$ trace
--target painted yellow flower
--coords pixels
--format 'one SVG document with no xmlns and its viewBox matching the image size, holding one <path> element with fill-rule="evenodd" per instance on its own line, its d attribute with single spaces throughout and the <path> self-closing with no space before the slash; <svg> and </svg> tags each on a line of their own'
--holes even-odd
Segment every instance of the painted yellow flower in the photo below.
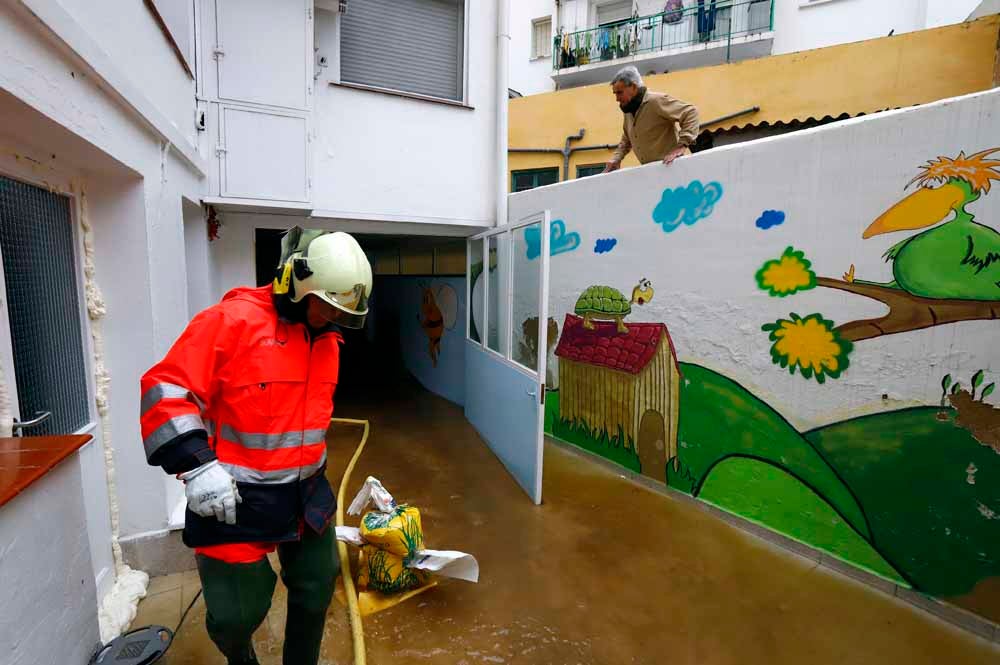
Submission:
<svg viewBox="0 0 1000 665">
<path fill-rule="evenodd" d="M 824 383 L 826 376 L 837 378 L 849 365 L 848 357 L 854 346 L 849 340 L 842 339 L 835 329 L 833 322 L 822 318 L 821 314 L 815 313 L 803 318 L 792 312 L 791 319 L 780 319 L 774 323 L 763 326 L 763 330 L 770 333 L 770 338 L 773 342 L 771 353 L 773 362 L 783 367 L 788 367 L 791 374 L 798 367 L 803 377 L 807 379 L 815 375 L 817 382 Z"/>
<path fill-rule="evenodd" d="M 816 275 L 810 268 L 811 262 L 804 258 L 804 252 L 795 250 L 790 245 L 778 259 L 768 261 L 756 272 L 756 279 L 759 286 L 773 296 L 782 297 L 804 290 L 816 287 Z"/>
</svg>

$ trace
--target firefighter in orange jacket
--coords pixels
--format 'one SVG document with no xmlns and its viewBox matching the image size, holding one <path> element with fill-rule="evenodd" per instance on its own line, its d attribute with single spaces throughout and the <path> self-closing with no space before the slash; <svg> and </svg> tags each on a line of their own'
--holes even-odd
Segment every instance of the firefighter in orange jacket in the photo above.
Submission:
<svg viewBox="0 0 1000 665">
<path fill-rule="evenodd" d="M 250 638 L 269 610 L 276 577 L 265 555 L 277 549 L 288 598 L 283 664 L 316 665 L 327 611 L 339 569 L 331 520 L 336 500 L 325 474 L 327 454 L 325 441 L 338 376 L 340 336 L 336 326 L 363 327 L 373 282 L 370 263 L 354 238 L 342 232 L 304 231 L 295 226 L 283 238 L 282 258 L 274 284 L 264 288 L 234 288 L 218 303 L 195 316 L 162 361 L 142 376 L 141 426 L 147 461 L 184 480 L 187 503 L 183 542 L 194 549 L 207 609 L 206 625 L 210 636 L 231 665 L 257 664 Z"/>
</svg>

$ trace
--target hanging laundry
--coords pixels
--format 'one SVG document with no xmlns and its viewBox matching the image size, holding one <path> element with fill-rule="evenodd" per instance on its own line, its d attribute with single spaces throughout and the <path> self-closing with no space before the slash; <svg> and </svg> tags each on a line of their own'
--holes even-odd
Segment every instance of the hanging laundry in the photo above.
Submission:
<svg viewBox="0 0 1000 665">
<path fill-rule="evenodd" d="M 629 26 L 629 49 L 632 54 L 638 52 L 641 39 L 641 34 L 643 30 L 640 26 L 637 18 L 634 18 L 632 23 Z"/>
<path fill-rule="evenodd" d="M 663 20 L 667 23 L 677 23 L 681 21 L 683 17 L 684 4 L 682 0 L 667 0 L 664 10 L 664 15 Z"/>
<path fill-rule="evenodd" d="M 699 36 L 701 41 L 710 41 L 712 32 L 715 30 L 716 6 L 716 0 L 711 0 L 708 10 L 705 9 L 706 0 L 698 0 L 698 26 Z"/>
</svg>

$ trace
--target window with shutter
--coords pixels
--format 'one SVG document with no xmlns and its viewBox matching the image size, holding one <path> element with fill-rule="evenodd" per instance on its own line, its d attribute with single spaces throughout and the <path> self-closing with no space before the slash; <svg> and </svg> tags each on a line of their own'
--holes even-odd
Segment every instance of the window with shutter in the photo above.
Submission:
<svg viewBox="0 0 1000 665">
<path fill-rule="evenodd" d="M 464 79 L 465 0 L 366 0 L 352 4 L 341 20 L 341 81 L 457 101 L 464 101 Z"/>
<path fill-rule="evenodd" d="M 551 18 L 547 18 L 536 19 L 533 21 L 532 58 L 541 58 L 551 56 L 552 39 L 551 30 Z"/>
</svg>

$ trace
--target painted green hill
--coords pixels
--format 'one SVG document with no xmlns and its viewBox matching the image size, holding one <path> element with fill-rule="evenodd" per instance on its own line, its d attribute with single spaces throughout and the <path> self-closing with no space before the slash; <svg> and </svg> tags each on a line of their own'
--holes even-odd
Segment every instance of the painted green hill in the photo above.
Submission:
<svg viewBox="0 0 1000 665">
<path fill-rule="evenodd" d="M 681 401 L 679 422 L 678 455 L 682 464 L 694 479 L 694 494 L 698 495 L 714 466 L 732 456 L 758 459 L 776 466 L 795 478 L 828 504 L 864 539 L 870 539 L 870 530 L 864 512 L 848 487 L 811 444 L 777 412 L 737 383 L 713 371 L 698 365 L 682 363 Z"/>
<path fill-rule="evenodd" d="M 904 585 L 906 581 L 869 541 L 870 531 L 865 513 L 848 486 L 812 444 L 772 408 L 732 380 L 699 365 L 683 363 L 678 443 L 680 470 L 667 466 L 668 483 L 674 488 L 685 491 L 719 507 Z M 602 456 L 638 473 L 639 465 L 631 444 L 620 432 L 613 436 L 589 431 L 584 424 L 559 420 L 559 391 L 549 391 L 546 398 L 545 429 L 548 434 Z"/>
<path fill-rule="evenodd" d="M 906 584 L 900 576 L 870 544 L 844 522 L 828 503 L 788 473 L 769 463 L 754 459 L 739 457 L 730 457 L 714 467 L 704 484 L 699 495 L 700 499 L 811 546 L 825 551 L 844 561 L 896 582 Z"/>
<path fill-rule="evenodd" d="M 1000 574 L 1000 456 L 989 447 L 979 444 L 967 431 L 954 425 L 954 410 L 946 408 L 944 421 L 936 416 L 943 410 L 935 407 L 920 407 L 856 418 L 809 432 L 805 435 L 840 472 L 867 510 L 876 547 L 900 567 L 920 591 L 944 597 L 968 594 L 979 581 Z"/>
</svg>

